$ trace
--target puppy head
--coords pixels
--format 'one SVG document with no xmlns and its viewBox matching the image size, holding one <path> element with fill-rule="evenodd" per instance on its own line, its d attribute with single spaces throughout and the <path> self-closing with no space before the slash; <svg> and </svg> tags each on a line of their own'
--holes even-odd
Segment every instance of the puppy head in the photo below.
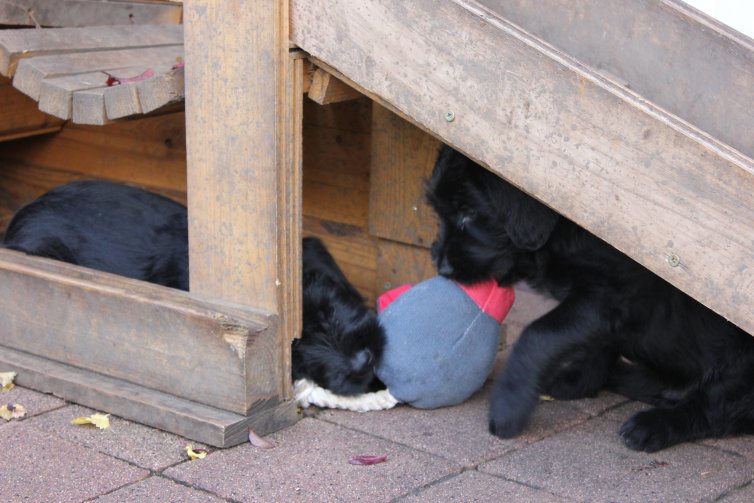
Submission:
<svg viewBox="0 0 754 503">
<path fill-rule="evenodd" d="M 544 246 L 552 232 L 559 217 L 553 211 L 483 168 L 450 147 L 444 147 L 441 151 L 427 187 L 427 198 L 439 217 L 440 225 L 438 236 L 432 247 L 432 256 L 440 274 L 466 284 L 478 282 L 493 277 L 503 284 L 509 284 L 524 278 L 518 266 L 527 254 Z"/>
<path fill-rule="evenodd" d="M 352 395 L 372 391 L 377 381 L 374 370 L 382 355 L 385 343 L 385 335 L 374 314 L 336 284 L 325 281 L 306 287 L 304 297 L 304 313 L 302 337 L 292 343 L 293 379 L 307 378 L 339 395 Z"/>
</svg>

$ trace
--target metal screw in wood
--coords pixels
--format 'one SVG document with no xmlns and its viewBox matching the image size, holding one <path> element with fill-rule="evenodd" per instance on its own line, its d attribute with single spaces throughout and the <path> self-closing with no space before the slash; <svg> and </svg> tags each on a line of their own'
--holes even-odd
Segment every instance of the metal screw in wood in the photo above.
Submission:
<svg viewBox="0 0 754 503">
<path fill-rule="evenodd" d="M 678 255 L 674 254 L 670 254 L 667 259 L 668 263 L 671 267 L 677 267 L 680 265 L 681 261 L 680 257 Z"/>
</svg>

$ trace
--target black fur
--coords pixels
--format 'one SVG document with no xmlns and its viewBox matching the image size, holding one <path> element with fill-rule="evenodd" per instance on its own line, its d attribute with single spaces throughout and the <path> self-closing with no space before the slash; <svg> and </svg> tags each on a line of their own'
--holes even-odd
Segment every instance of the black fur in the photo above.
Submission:
<svg viewBox="0 0 754 503">
<path fill-rule="evenodd" d="M 754 432 L 754 338 L 580 227 L 561 216 L 447 146 L 441 152 L 428 186 L 428 199 L 440 217 L 441 226 L 437 241 L 433 245 L 433 257 L 441 274 L 469 284 L 492 276 L 503 286 L 521 280 L 561 301 L 556 308 L 528 325 L 513 348 L 503 374 L 495 381 L 490 406 L 490 432 L 504 438 L 515 436 L 525 428 L 542 392 L 564 399 L 592 396 L 605 387 L 655 407 L 632 415 L 620 428 L 620 434 L 627 447 L 652 452 L 684 441 Z"/>
<path fill-rule="evenodd" d="M 373 311 L 366 308 L 362 297 L 347 280 L 323 244 L 317 238 L 303 238 L 303 323 L 302 338 L 293 342 L 293 379 L 307 378 L 339 394 L 350 395 L 385 388 L 374 374 L 374 368 L 382 356 L 386 337 Z"/>
<path fill-rule="evenodd" d="M 22 208 L 14 215 L 4 237 L 3 247 L 183 290 L 189 290 L 187 212 L 185 207 L 162 196 L 129 186 L 105 181 L 77 181 L 55 188 Z M 384 347 L 384 335 L 373 313 L 366 308 L 362 298 L 347 280 L 320 241 L 307 238 L 304 242 L 304 309 L 302 338 L 293 342 L 293 377 L 309 377 L 321 386 L 341 394 L 361 393 L 377 385 L 373 371 Z"/>
<path fill-rule="evenodd" d="M 41 256 L 188 291 L 188 248 L 187 213 L 185 207 L 165 197 L 139 189 L 116 183 L 101 181 L 77 181 L 55 188 L 18 210 L 9 224 L 4 239 L 4 246 L 33 255 Z"/>
</svg>

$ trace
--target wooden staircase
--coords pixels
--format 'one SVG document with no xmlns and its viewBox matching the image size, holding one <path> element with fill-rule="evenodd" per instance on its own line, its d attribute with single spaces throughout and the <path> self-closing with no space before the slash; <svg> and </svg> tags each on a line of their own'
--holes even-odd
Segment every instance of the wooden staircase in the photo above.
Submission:
<svg viewBox="0 0 754 503">
<path fill-rule="evenodd" d="M 320 104 L 366 95 L 382 106 L 373 108 L 372 121 L 387 127 L 372 132 L 372 148 L 388 145 L 398 125 L 387 109 L 463 152 L 608 242 L 753 335 L 754 332 L 754 42 L 675 0 L 545 0 L 533 3 L 522 0 L 371 0 L 292 0 L 288 3 L 196 0 L 184 6 L 183 26 L 102 28 L 74 28 L 52 45 L 27 29 L 22 42 L 0 29 L 0 69 L 8 78 L 0 82 L 0 96 L 22 113 L 0 115 L 0 130 L 9 138 L 56 131 L 64 120 L 98 125 L 181 108 L 186 95 L 187 197 L 190 219 L 191 293 L 186 293 L 5 251 L 0 252 L 0 363 L 20 372 L 18 382 L 221 447 L 244 441 L 248 424 L 262 434 L 289 424 L 297 417 L 290 396 L 290 339 L 300 332 L 300 262 L 303 92 Z M 412 149 L 372 153 L 372 180 L 388 175 L 394 188 L 408 180 L 409 162 L 429 163 L 435 139 L 412 131 L 403 131 L 423 152 L 413 157 Z M 424 246 L 432 232 L 425 221 L 411 222 Z M 110 87 L 103 71 L 128 80 Z M 29 112 L 34 99 L 47 114 Z M 35 308 L 16 292 L 30 292 Z"/>
<path fill-rule="evenodd" d="M 611 244 L 754 335 L 754 217 L 754 49 L 752 41 L 676 1 L 620 2 L 583 1 L 569 2 L 537 2 L 452 0 L 447 2 L 384 0 L 373 2 L 350 2 L 346 0 L 309 0 L 291 3 L 291 39 L 321 66 L 439 138 L 457 148 Z M 529 27 L 549 40 L 543 40 L 524 30 Z M 524 26 L 518 26 L 505 17 L 508 13 Z"/>
</svg>

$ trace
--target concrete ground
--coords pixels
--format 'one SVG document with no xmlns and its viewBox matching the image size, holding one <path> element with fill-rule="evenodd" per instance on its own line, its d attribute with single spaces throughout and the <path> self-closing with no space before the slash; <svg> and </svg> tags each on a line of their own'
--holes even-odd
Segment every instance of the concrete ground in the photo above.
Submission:
<svg viewBox="0 0 754 503">
<path fill-rule="evenodd" d="M 652 454 L 634 452 L 623 446 L 616 431 L 623 420 L 643 406 L 607 392 L 597 398 L 568 402 L 542 401 L 529 428 L 518 439 L 500 440 L 487 433 L 487 387 L 460 406 L 427 411 L 402 406 L 392 410 L 362 414 L 343 411 L 308 409 L 296 425 L 267 437 L 277 445 L 269 451 L 247 444 L 224 450 L 210 449 L 205 459 L 189 461 L 184 446 L 205 447 L 185 439 L 113 416 L 107 430 L 72 425 L 69 420 L 95 412 L 54 397 L 19 387 L 0 395 L 0 404 L 19 403 L 29 410 L 25 418 L 0 423 L 0 500 L 7 502 L 95 502 L 347 501 L 572 502 L 576 501 L 629 502 L 719 501 L 727 503 L 754 501 L 754 436 L 685 444 Z M 508 339 L 543 306 L 520 301 L 517 311 L 508 316 Z M 349 465 L 351 455 L 388 455 L 387 462 L 369 466 Z M 504 364 L 503 352 L 496 371 Z"/>
</svg>

